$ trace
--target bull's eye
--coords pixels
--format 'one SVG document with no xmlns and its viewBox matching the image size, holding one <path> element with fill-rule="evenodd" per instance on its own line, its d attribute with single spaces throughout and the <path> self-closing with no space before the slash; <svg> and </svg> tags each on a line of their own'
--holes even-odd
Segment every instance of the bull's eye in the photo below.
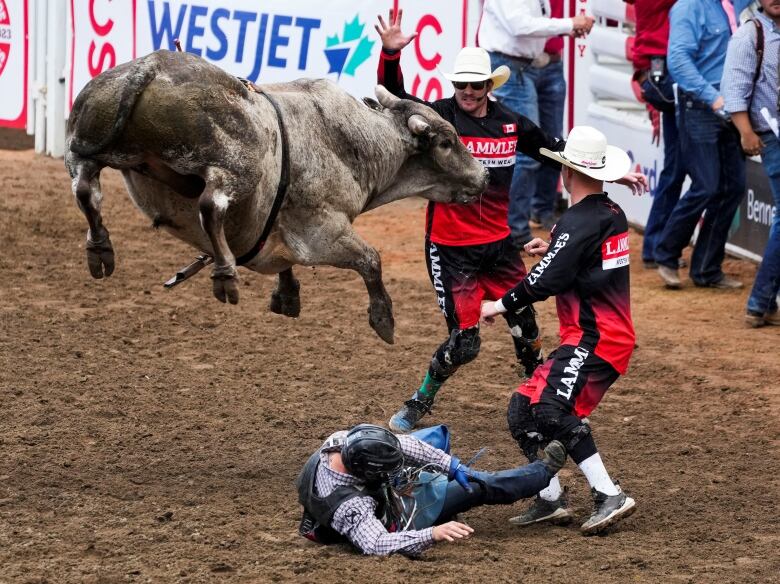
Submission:
<svg viewBox="0 0 780 584">
<path fill-rule="evenodd" d="M 452 147 L 452 143 L 450 140 L 446 139 L 444 140 L 443 140 L 439 143 L 439 147 L 443 149 L 451 149 Z"/>
</svg>

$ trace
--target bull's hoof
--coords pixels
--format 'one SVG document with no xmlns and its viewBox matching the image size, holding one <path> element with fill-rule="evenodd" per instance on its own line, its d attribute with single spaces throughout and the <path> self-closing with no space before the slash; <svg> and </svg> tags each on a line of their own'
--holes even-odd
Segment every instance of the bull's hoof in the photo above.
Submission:
<svg viewBox="0 0 780 584">
<path fill-rule="evenodd" d="M 375 331 L 382 340 L 389 344 L 394 344 L 394 319 L 391 311 L 387 311 L 383 314 L 376 314 L 369 311 L 369 324 Z"/>
<path fill-rule="evenodd" d="M 218 276 L 212 275 L 213 291 L 214 296 L 222 303 L 228 302 L 231 304 L 238 304 L 239 298 L 238 280 L 237 276 L 230 277 L 228 276 Z"/>
<path fill-rule="evenodd" d="M 86 246 L 87 264 L 92 278 L 99 279 L 110 276 L 113 272 L 115 267 L 115 261 L 113 248 L 110 240 L 107 236 L 103 241 L 97 242 L 93 242 L 88 236 Z"/>
<path fill-rule="evenodd" d="M 300 313 L 300 297 L 297 295 L 293 296 L 289 295 L 284 295 L 276 291 L 274 291 L 271 296 L 269 308 L 274 313 L 294 318 L 298 317 Z"/>
</svg>

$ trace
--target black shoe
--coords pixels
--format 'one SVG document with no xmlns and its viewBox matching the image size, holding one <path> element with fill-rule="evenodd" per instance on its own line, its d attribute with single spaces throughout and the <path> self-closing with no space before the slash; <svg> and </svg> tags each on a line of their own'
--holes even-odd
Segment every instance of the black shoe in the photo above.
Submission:
<svg viewBox="0 0 780 584">
<path fill-rule="evenodd" d="M 508 521 L 514 525 L 525 526 L 543 522 L 550 523 L 556 525 L 564 525 L 570 523 L 573 518 L 573 513 L 568 507 L 568 502 L 567 491 L 566 488 L 558 499 L 554 501 L 549 501 L 537 496 L 533 503 L 525 512 L 518 516 L 510 518 Z"/>
<path fill-rule="evenodd" d="M 389 422 L 390 429 L 396 432 L 405 433 L 411 432 L 426 413 L 430 412 L 433 405 L 433 398 L 426 399 L 417 397 L 415 393 L 415 397 L 405 402 L 401 409 L 392 416 Z"/>
<path fill-rule="evenodd" d="M 556 440 L 552 440 L 545 448 L 541 457 L 542 462 L 545 464 L 552 475 L 556 475 L 565 464 L 567 453 L 563 444 Z"/>
<path fill-rule="evenodd" d="M 635 501 L 624 493 L 618 486 L 619 493 L 613 496 L 609 496 L 598 491 L 594 488 L 590 489 L 594 500 L 594 512 L 591 516 L 581 527 L 581 531 L 583 535 L 594 535 L 600 533 L 615 523 L 633 514 L 636 509 Z"/>
<path fill-rule="evenodd" d="M 693 281 L 697 287 L 707 287 L 711 288 L 728 290 L 739 289 L 743 288 L 743 283 L 735 279 L 725 276 L 719 280 L 711 283 Z"/>
</svg>

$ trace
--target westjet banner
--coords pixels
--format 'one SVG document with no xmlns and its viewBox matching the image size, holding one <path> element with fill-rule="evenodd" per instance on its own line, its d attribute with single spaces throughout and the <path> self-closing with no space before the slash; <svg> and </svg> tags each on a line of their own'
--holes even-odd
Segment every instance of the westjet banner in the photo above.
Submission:
<svg viewBox="0 0 780 584">
<path fill-rule="evenodd" d="M 159 49 L 175 50 L 174 39 L 180 39 L 183 50 L 198 55 L 231 73 L 261 83 L 289 81 L 299 78 L 329 78 L 357 97 L 373 94 L 381 42 L 374 28 L 379 13 L 386 18 L 390 9 L 399 6 L 404 9 L 403 29 L 407 34 L 417 30 L 419 36 L 404 52 L 402 63 L 408 91 L 425 99 L 433 100 L 451 93 L 451 88 L 439 71 L 451 68 L 456 54 L 467 41 L 468 0 L 429 0 L 422 2 L 395 0 L 274 0 L 71 0 L 71 68 L 68 92 L 68 111 L 78 93 L 89 80 L 106 69 Z"/>
</svg>

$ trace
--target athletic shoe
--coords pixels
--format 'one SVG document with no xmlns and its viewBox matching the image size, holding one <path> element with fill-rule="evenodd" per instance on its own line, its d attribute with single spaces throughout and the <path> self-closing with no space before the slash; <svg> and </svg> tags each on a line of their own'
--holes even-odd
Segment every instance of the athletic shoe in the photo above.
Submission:
<svg viewBox="0 0 780 584">
<path fill-rule="evenodd" d="M 594 500 L 594 512 L 591 516 L 581 527 L 581 531 L 583 535 L 594 535 L 600 533 L 615 523 L 633 514 L 636 509 L 635 502 L 632 498 L 623 493 L 618 485 L 618 494 L 613 496 L 609 496 L 592 488 L 591 493 Z"/>
<path fill-rule="evenodd" d="M 567 455 L 566 450 L 563 444 L 556 440 L 552 440 L 545 448 L 541 460 L 547 467 L 551 474 L 556 475 L 565 464 Z"/>
<path fill-rule="evenodd" d="M 419 398 L 415 393 L 415 397 L 405 402 L 399 411 L 390 418 L 389 425 L 390 429 L 396 432 L 405 433 L 411 432 L 426 413 L 432 408 L 433 402 L 432 398 L 427 399 Z"/>
<path fill-rule="evenodd" d="M 777 310 L 763 314 L 759 312 L 748 310 L 745 316 L 745 321 L 747 325 L 753 328 L 759 328 L 767 325 L 772 326 L 780 326 L 780 311 Z"/>
<path fill-rule="evenodd" d="M 537 496 L 532 504 L 525 512 L 518 516 L 510 518 L 509 522 L 514 525 L 525 526 L 544 522 L 556 525 L 564 525 L 570 523 L 573 518 L 573 513 L 568 507 L 568 502 L 567 489 L 564 487 L 564 491 L 558 499 L 554 501 L 549 501 Z"/>
<path fill-rule="evenodd" d="M 659 264 L 657 270 L 659 275 L 664 282 L 667 288 L 674 289 L 679 289 L 681 286 L 681 281 L 679 277 L 678 270 Z"/>
</svg>

